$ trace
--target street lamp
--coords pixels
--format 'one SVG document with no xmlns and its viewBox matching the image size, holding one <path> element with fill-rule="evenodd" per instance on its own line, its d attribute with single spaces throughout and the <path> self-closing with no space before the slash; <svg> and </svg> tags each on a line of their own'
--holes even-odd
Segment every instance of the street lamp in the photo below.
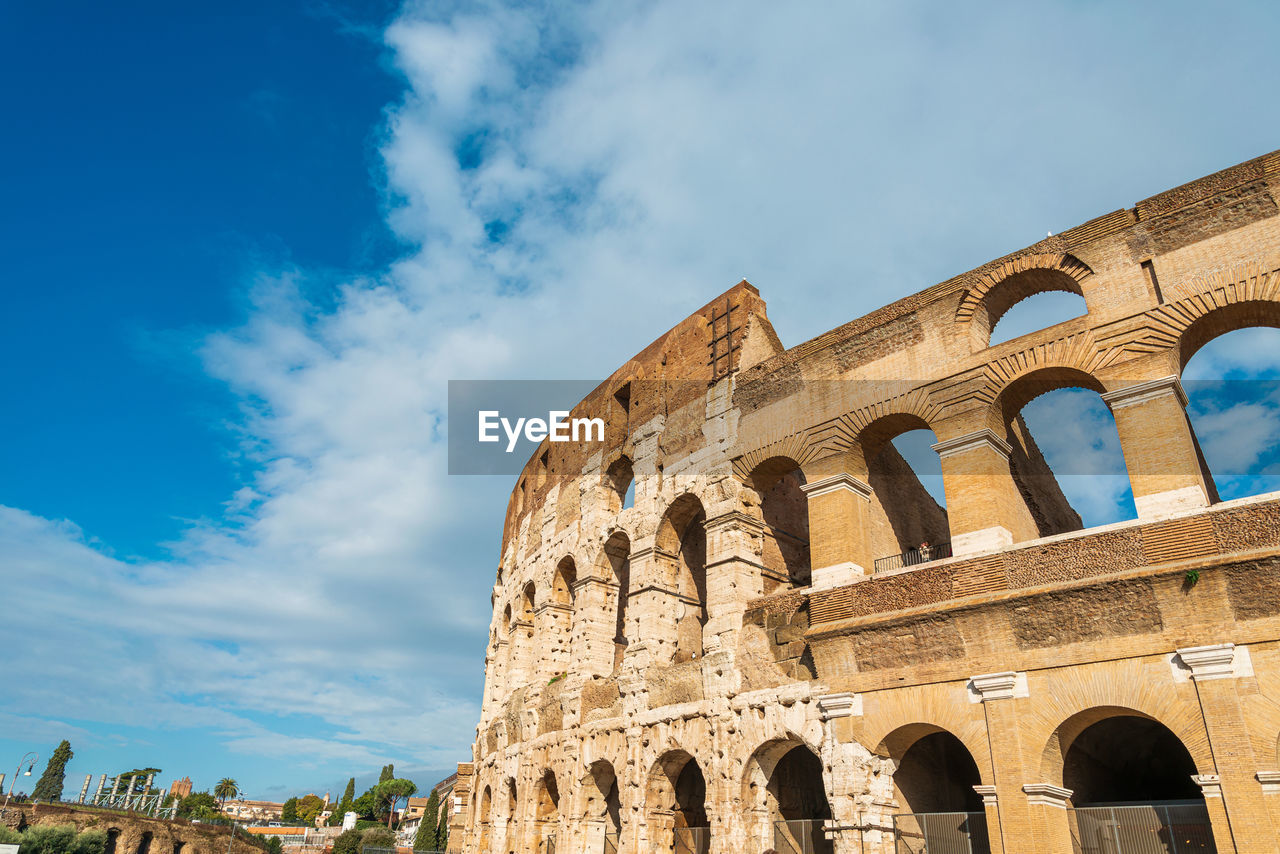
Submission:
<svg viewBox="0 0 1280 854">
<path fill-rule="evenodd" d="M 38 754 L 33 751 L 23 756 L 18 765 L 6 796 L 3 808 L 0 808 L 0 816 L 4 816 L 7 812 L 7 807 L 18 777 L 21 776 L 31 776 L 34 765 L 38 760 Z M 22 769 L 23 764 L 27 766 L 27 770 L 23 773 Z"/>
</svg>

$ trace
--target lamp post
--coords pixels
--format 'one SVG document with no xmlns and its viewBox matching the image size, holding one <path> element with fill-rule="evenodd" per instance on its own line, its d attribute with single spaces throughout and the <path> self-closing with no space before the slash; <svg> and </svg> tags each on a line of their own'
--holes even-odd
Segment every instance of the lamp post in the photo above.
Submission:
<svg viewBox="0 0 1280 854">
<path fill-rule="evenodd" d="M 5 798 L 4 805 L 0 810 L 0 816 L 4 816 L 7 812 L 10 798 L 19 776 L 25 776 L 30 777 L 35 763 L 38 761 L 39 757 L 37 753 L 33 751 L 23 756 L 18 765 Z M 22 772 L 22 765 L 27 765 L 27 770 Z"/>
</svg>

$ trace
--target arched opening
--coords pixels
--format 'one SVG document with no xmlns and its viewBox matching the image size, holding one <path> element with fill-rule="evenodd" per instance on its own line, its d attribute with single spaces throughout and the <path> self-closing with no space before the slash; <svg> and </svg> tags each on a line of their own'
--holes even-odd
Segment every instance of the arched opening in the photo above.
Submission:
<svg viewBox="0 0 1280 854">
<path fill-rule="evenodd" d="M 116 854 L 118 841 L 121 831 L 117 828 L 109 828 L 107 832 L 107 837 L 104 849 L 104 854 Z"/>
<path fill-rule="evenodd" d="M 1182 384 L 1188 400 L 1187 412 L 1207 470 L 1220 497 L 1227 500 L 1280 491 L 1280 328 L 1280 304 L 1251 302 L 1230 306 L 1208 314 L 1189 327 L 1181 340 Z"/>
<path fill-rule="evenodd" d="M 1130 481 L 1113 414 L 1100 397 L 1105 388 L 1089 374 L 1074 369 L 1052 368 L 1037 371 L 1015 381 L 1000 394 L 1001 415 L 1010 447 L 1010 469 L 1029 516 L 1030 536 L 1048 536 L 1137 517 Z"/>
<path fill-rule="evenodd" d="M 1087 314 L 1088 309 L 1083 297 L 1074 291 L 1038 292 L 1027 297 L 1010 307 L 996 322 L 992 329 L 989 341 L 992 346 L 1032 333 Z"/>
<path fill-rule="evenodd" d="M 174 840 L 172 844 L 172 854 L 182 854 L 183 848 L 184 850 L 185 843 L 180 840 Z"/>
<path fill-rule="evenodd" d="M 491 835 L 492 789 L 490 785 L 485 785 L 479 803 L 477 853 L 482 854 L 487 854 Z"/>
<path fill-rule="evenodd" d="M 773 847 L 778 852 L 810 854 L 833 854 L 833 845 L 824 832 L 824 822 L 833 817 L 825 787 L 821 760 L 809 747 L 793 740 L 770 742 L 756 752 L 747 766 L 744 795 L 748 838 L 758 840 L 761 848 Z"/>
<path fill-rule="evenodd" d="M 764 535 L 762 562 L 764 566 L 764 593 L 771 593 L 781 585 L 806 586 L 810 583 L 811 564 L 810 559 L 808 503 L 802 488 L 807 481 L 798 464 L 789 457 L 773 457 L 759 464 L 751 473 L 750 482 L 753 489 L 760 496 Z"/>
<path fill-rule="evenodd" d="M 532 581 L 527 583 L 523 589 L 520 601 L 520 620 L 531 625 L 533 624 L 536 596 L 536 588 Z"/>
<path fill-rule="evenodd" d="M 615 671 L 621 666 L 623 655 L 628 643 L 627 611 L 630 581 L 630 540 L 624 532 L 617 531 L 610 536 L 602 551 L 601 559 L 607 564 L 608 576 L 613 583 L 610 594 L 612 601 L 607 605 L 614 615 L 613 638 L 614 649 L 613 667 Z"/>
<path fill-rule="evenodd" d="M 611 509 L 615 512 L 634 506 L 634 477 L 632 461 L 625 455 L 620 457 L 611 464 L 606 471 L 605 480 L 610 497 Z"/>
<path fill-rule="evenodd" d="M 1214 851 L 1214 842 L 1203 795 L 1193 778 L 1198 767 L 1183 742 L 1163 724 L 1148 717 L 1121 711 L 1088 724 L 1071 737 L 1071 731 L 1097 713 L 1086 712 L 1059 728 L 1058 737 L 1067 742 L 1062 753 L 1062 785 L 1072 791 L 1073 816 L 1078 836 L 1084 845 L 1103 845 L 1102 850 L 1137 850 L 1132 846 L 1141 840 L 1158 841 L 1167 847 L 1150 849 L 1171 851 L 1170 843 L 1176 841 L 1178 851 Z"/>
<path fill-rule="evenodd" d="M 893 777 L 895 798 L 901 811 L 895 818 L 895 836 L 909 850 L 970 851 L 989 854 L 989 842 L 982 799 L 973 787 L 982 783 L 980 772 L 970 751 L 954 734 L 930 725 L 912 724 L 895 731 L 881 748 L 897 762 Z"/>
<path fill-rule="evenodd" d="M 938 439 L 924 420 L 912 414 L 894 414 L 877 419 L 859 433 L 859 442 L 867 467 L 867 484 L 871 487 L 868 541 L 876 572 L 890 571 L 950 556 L 950 530 L 942 487 L 941 466 L 937 453 L 931 449 Z"/>
<path fill-rule="evenodd" d="M 671 580 L 678 600 L 674 603 L 676 620 L 674 650 L 671 661 L 678 663 L 702 658 L 703 651 L 702 631 L 708 619 L 706 592 L 706 516 L 700 501 L 694 495 L 686 494 L 678 498 L 666 512 L 658 532 L 657 547 L 664 557 L 673 564 L 674 576 Z"/>
<path fill-rule="evenodd" d="M 620 842 L 622 813 L 618 780 L 612 764 L 604 760 L 598 760 L 590 765 L 583 788 L 586 796 L 584 815 L 588 821 L 599 821 L 603 826 L 606 854 L 617 851 Z"/>
<path fill-rule="evenodd" d="M 985 290 L 980 287 L 965 297 L 961 307 L 961 316 L 971 313 L 969 320 L 970 339 L 975 350 L 985 348 L 992 343 L 994 329 L 1014 306 L 1035 295 L 1063 293 L 1073 294 L 1083 299 L 1083 290 L 1079 281 L 1090 273 L 1088 266 L 1069 255 L 1025 260 L 1033 266 L 1006 276 Z M 1027 316 L 1034 319 L 1038 312 L 1028 311 Z M 1055 323 L 1069 318 L 1061 317 L 1051 322 Z M 1034 328 L 1046 328 L 1042 322 Z M 1049 318 L 1041 316 L 1042 321 Z"/>
<path fill-rule="evenodd" d="M 534 824 L 536 841 L 536 850 L 540 852 L 554 852 L 559 821 L 559 808 L 560 794 L 554 773 L 550 770 L 546 770 L 536 786 L 535 793 L 535 809 Z"/>
<path fill-rule="evenodd" d="M 150 831 L 146 831 L 142 833 L 136 850 L 136 854 L 149 854 L 153 838 L 153 833 Z"/>
<path fill-rule="evenodd" d="M 646 796 L 648 815 L 646 829 L 651 835 L 651 847 L 655 850 L 673 850 L 679 854 L 707 854 L 710 850 L 710 828 L 705 806 L 706 786 L 703 774 L 696 760 L 685 751 L 677 750 L 665 754 L 651 771 Z"/>
<path fill-rule="evenodd" d="M 576 566 L 572 556 L 566 556 L 559 563 L 553 579 L 553 583 L 551 595 L 553 602 L 559 605 L 572 607 L 574 603 L 574 588 L 577 578 Z"/>
<path fill-rule="evenodd" d="M 508 778 L 507 785 L 507 809 L 505 825 L 505 844 L 508 850 L 514 851 L 518 849 L 517 829 L 518 825 L 518 797 L 516 781 L 512 778 Z"/>
</svg>

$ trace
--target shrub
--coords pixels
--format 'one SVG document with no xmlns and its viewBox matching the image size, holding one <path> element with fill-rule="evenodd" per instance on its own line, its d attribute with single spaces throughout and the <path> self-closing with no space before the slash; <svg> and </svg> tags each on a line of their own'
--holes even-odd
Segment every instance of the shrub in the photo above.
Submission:
<svg viewBox="0 0 1280 854">
<path fill-rule="evenodd" d="M 347 830 L 342 833 L 335 839 L 332 849 L 332 854 L 359 854 L 361 845 L 362 832 L 358 830 Z"/>
<path fill-rule="evenodd" d="M 364 831 L 361 843 L 361 850 L 368 848 L 392 849 L 396 847 L 395 837 L 390 829 L 383 827 L 376 827 Z"/>
<path fill-rule="evenodd" d="M 66 854 L 104 854 L 106 848 L 107 836 L 106 831 L 90 829 L 79 833 L 68 848 Z"/>
</svg>

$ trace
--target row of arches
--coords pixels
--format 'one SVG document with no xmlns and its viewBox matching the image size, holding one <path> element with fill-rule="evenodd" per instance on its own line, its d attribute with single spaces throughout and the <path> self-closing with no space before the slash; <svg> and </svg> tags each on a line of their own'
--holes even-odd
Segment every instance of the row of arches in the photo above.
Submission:
<svg viewBox="0 0 1280 854">
<path fill-rule="evenodd" d="M 546 767 L 536 776 L 529 802 L 524 802 L 515 777 L 484 781 L 471 808 L 477 854 L 499 851 L 545 851 L 547 839 L 571 840 L 584 850 L 619 850 L 699 852 L 727 850 L 713 838 L 732 826 L 742 831 L 750 846 L 811 854 L 832 854 L 836 849 L 828 825 L 841 824 L 834 803 L 853 804 L 859 792 L 840 791 L 832 781 L 854 777 L 835 773 L 819 749 L 794 734 L 768 741 L 755 750 L 743 767 L 737 795 L 708 789 L 715 772 L 710 759 L 678 746 L 661 753 L 633 788 L 620 785 L 619 766 L 606 759 L 591 760 L 571 781 Z M 1078 713 L 1059 725 L 1045 749 L 1041 770 L 1049 782 L 1070 790 L 1070 804 L 1077 809 L 1179 805 L 1204 811 L 1204 795 L 1195 781 L 1199 770 L 1187 746 L 1163 723 L 1133 708 L 1099 707 Z M 980 791 L 994 785 L 991 768 L 982 769 L 970 748 L 954 733 L 932 724 L 914 723 L 894 728 L 874 751 L 891 762 L 894 832 L 913 850 L 953 850 L 946 846 L 963 842 L 975 854 L 990 851 L 986 809 Z"/>
</svg>

